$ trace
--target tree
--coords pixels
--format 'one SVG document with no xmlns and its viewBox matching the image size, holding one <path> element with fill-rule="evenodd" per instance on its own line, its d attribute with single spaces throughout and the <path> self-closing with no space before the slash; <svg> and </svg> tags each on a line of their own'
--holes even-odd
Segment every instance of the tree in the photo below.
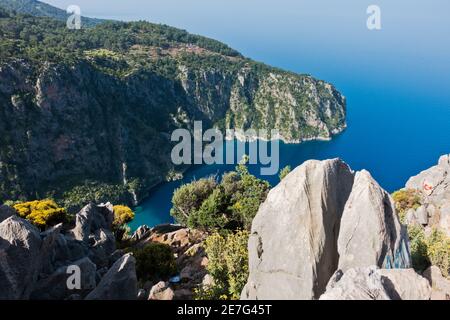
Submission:
<svg viewBox="0 0 450 320">
<path fill-rule="evenodd" d="M 280 171 L 279 176 L 280 181 L 284 179 L 291 171 L 291 165 L 290 167 L 289 165 L 285 167 Z"/>
</svg>

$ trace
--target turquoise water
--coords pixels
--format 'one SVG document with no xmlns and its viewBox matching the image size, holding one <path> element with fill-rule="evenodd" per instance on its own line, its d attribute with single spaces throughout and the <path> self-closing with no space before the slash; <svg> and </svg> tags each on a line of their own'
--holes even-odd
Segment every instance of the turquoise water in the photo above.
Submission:
<svg viewBox="0 0 450 320">
<path fill-rule="evenodd" d="M 281 167 L 289 164 L 294 167 L 309 159 L 343 158 L 354 170 L 367 169 L 389 192 L 401 188 L 409 177 L 435 164 L 441 154 L 450 153 L 450 20 L 448 16 L 450 4 L 449 0 L 377 0 L 382 16 L 382 31 L 369 31 L 366 27 L 366 9 L 374 1 L 358 0 L 245 0 L 154 0 L 148 1 L 130 0 L 125 3 L 112 3 L 108 0 L 79 0 L 83 15 L 128 20 L 144 19 L 175 26 L 225 42 L 245 55 L 259 61 L 296 72 L 309 74 L 332 83 L 348 98 L 348 129 L 330 142 L 310 142 L 299 145 L 280 145 Z M 171 196 L 176 187 L 193 179 L 233 169 L 233 166 L 204 166 L 190 170 L 183 180 L 162 185 L 155 189 L 138 210 L 132 228 L 144 224 L 153 225 L 171 221 L 169 214 Z M 63 7 L 72 0 L 47 0 Z M 269 182 L 276 184 L 278 178 L 272 177 Z M 252 167 L 252 173 L 258 173 L 258 168 Z"/>
</svg>

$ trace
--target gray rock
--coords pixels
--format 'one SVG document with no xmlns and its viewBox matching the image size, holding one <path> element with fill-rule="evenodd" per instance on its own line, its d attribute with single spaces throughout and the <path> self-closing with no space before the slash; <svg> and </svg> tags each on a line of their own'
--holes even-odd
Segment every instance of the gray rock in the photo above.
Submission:
<svg viewBox="0 0 450 320">
<path fill-rule="evenodd" d="M 173 300 L 175 295 L 174 296 L 174 291 L 170 288 L 168 283 L 161 281 L 155 285 L 151 288 L 148 300 Z"/>
<path fill-rule="evenodd" d="M 139 241 L 146 238 L 147 237 L 151 234 L 151 228 L 145 225 L 141 226 L 132 234 L 131 240 L 135 241 Z"/>
<path fill-rule="evenodd" d="M 61 267 L 49 276 L 39 280 L 36 285 L 34 290 L 31 295 L 31 299 L 46 300 L 64 300 L 75 294 L 82 296 L 96 287 L 96 265 L 88 258 L 86 257 L 82 259 L 71 263 L 71 266 L 78 266 L 80 270 L 80 289 L 69 289 L 68 283 L 69 277 L 71 277 L 72 273 L 68 273 L 68 266 Z"/>
<path fill-rule="evenodd" d="M 383 283 L 391 299 L 410 300 L 429 300 L 431 296 L 431 288 L 427 280 L 418 274 L 412 269 L 381 269 L 376 271 L 383 277 Z"/>
<path fill-rule="evenodd" d="M 417 218 L 417 222 L 422 225 L 428 225 L 428 211 L 426 207 L 422 205 L 418 208 L 416 210 L 415 214 Z"/>
<path fill-rule="evenodd" d="M 9 206 L 5 205 L 0 205 L 0 223 L 7 219 L 8 218 L 16 214 L 15 210 Z"/>
<path fill-rule="evenodd" d="M 266 200 L 261 206 L 253 222 L 251 234 L 249 241 L 249 264 L 250 276 L 240 298 L 244 299 L 307 299 L 318 298 L 324 291 L 328 281 L 337 268 L 339 256 L 337 250 L 337 241 L 341 216 L 353 184 L 354 175 L 347 165 L 339 159 L 323 161 L 308 161 L 293 171 L 277 186 L 271 190 Z"/>
<path fill-rule="evenodd" d="M 91 203 L 83 208 L 76 216 L 76 223 L 74 229 L 72 230 L 72 234 L 75 240 L 83 241 L 88 244 L 90 235 L 100 229 L 111 230 L 114 217 L 113 208 L 111 204 L 96 206 Z"/>
<path fill-rule="evenodd" d="M 356 175 L 353 188 L 344 210 L 341 221 L 338 243 L 339 261 L 339 269 L 345 271 L 351 268 L 375 265 L 379 267 L 396 268 L 410 268 L 410 257 L 408 249 L 408 239 L 398 219 L 393 201 L 389 194 L 380 187 L 367 171 L 360 171 Z"/>
<path fill-rule="evenodd" d="M 0 300 L 15 299 L 28 299 L 39 274 L 41 266 L 40 248 L 42 241 L 38 229 L 27 221 L 16 216 L 12 216 L 0 223 Z"/>
<path fill-rule="evenodd" d="M 147 296 L 147 294 L 146 290 L 142 289 L 139 289 L 137 295 L 137 299 L 140 300 L 146 300 Z"/>
<path fill-rule="evenodd" d="M 378 273 L 376 266 L 364 268 L 355 268 L 347 270 L 343 275 L 332 277 L 330 283 L 328 284 L 326 292 L 320 297 L 320 300 L 389 300 L 391 299 L 383 284 L 382 276 Z M 339 270 L 338 272 L 343 272 Z"/>
<path fill-rule="evenodd" d="M 335 275 L 331 278 L 326 291 L 320 298 L 320 300 L 430 300 L 431 290 L 427 280 L 419 275 L 412 269 L 379 269 L 375 266 L 368 266 L 370 267 L 354 268 L 349 269 L 342 275 L 342 270 L 338 270 Z"/>
<path fill-rule="evenodd" d="M 135 300 L 137 297 L 137 281 L 135 265 L 136 262 L 134 257 L 130 254 L 126 254 L 121 259 L 117 260 L 102 279 L 99 284 L 86 298 L 88 300 Z"/>
<path fill-rule="evenodd" d="M 423 276 L 428 280 L 432 287 L 431 300 L 450 300 L 450 280 L 444 278 L 439 268 L 435 266 L 431 266 L 426 270 L 424 271 Z"/>
<path fill-rule="evenodd" d="M 58 252 L 57 252 L 59 237 L 61 234 L 63 224 L 61 223 L 41 233 L 42 243 L 40 251 L 40 255 L 42 263 L 42 268 L 41 272 L 49 274 L 55 271 L 56 260 L 58 256 Z"/>
<path fill-rule="evenodd" d="M 440 213 L 439 218 L 440 216 L 439 222 L 439 226 L 442 231 L 444 231 L 450 238 L 450 200 L 444 203 L 441 207 L 439 211 Z"/>
<path fill-rule="evenodd" d="M 101 228 L 92 235 L 91 239 L 93 243 L 92 247 L 91 247 L 89 252 L 89 256 L 92 260 L 98 267 L 102 267 L 109 266 L 110 258 L 111 254 L 116 250 L 116 242 L 114 234 L 111 231 Z"/>
</svg>

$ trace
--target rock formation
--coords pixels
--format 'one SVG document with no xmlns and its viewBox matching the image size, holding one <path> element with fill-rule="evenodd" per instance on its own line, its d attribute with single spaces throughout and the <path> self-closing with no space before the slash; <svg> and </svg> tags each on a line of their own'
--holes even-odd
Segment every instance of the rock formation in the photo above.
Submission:
<svg viewBox="0 0 450 320">
<path fill-rule="evenodd" d="M 390 268 L 396 267 L 405 268 L 410 267 L 410 261 L 407 236 L 401 227 L 390 196 L 373 179 L 368 172 L 364 171 L 355 174 L 345 163 L 338 159 L 322 161 L 308 161 L 293 171 L 277 186 L 271 190 L 266 200 L 261 206 L 253 222 L 249 244 L 249 260 L 250 276 L 242 294 L 242 299 L 317 299 L 324 293 L 329 280 L 339 267 L 344 272 L 351 268 L 375 266 Z"/>
<path fill-rule="evenodd" d="M 82 299 L 87 296 L 91 299 L 137 299 L 137 284 L 134 257 L 116 251 L 115 239 L 111 231 L 113 212 L 110 204 L 96 206 L 90 203 L 75 216 L 75 226 L 69 230 L 61 224 L 42 232 L 25 220 L 14 215 L 0 223 L 0 299 L 53 299 L 57 300 L 70 299 Z M 73 274 L 73 270 L 79 270 L 79 281 L 80 287 L 73 288 L 68 286 L 69 279 Z"/>
<path fill-rule="evenodd" d="M 425 227 L 435 227 L 441 230 L 450 236 L 450 155 L 443 155 L 439 160 L 437 165 L 432 167 L 409 179 L 404 189 L 415 190 L 420 193 L 422 205 L 416 209 L 411 209 L 407 212 L 406 219 L 406 223 L 411 224 L 419 224 Z"/>
</svg>

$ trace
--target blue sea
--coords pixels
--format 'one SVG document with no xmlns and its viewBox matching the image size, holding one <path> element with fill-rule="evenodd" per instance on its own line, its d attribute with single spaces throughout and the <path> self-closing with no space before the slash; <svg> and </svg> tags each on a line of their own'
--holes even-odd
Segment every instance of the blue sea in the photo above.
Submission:
<svg viewBox="0 0 450 320">
<path fill-rule="evenodd" d="M 125 2 L 102 0 L 77 0 L 84 15 L 127 20 L 146 20 L 175 26 L 222 41 L 251 58 L 272 65 L 300 73 L 309 74 L 332 83 L 348 98 L 348 129 L 329 142 L 318 141 L 294 145 L 280 144 L 281 168 L 288 164 L 294 167 L 309 159 L 343 158 L 354 170 L 367 169 L 386 190 L 393 191 L 403 187 L 408 178 L 435 164 L 441 154 L 450 153 L 450 18 L 450 2 L 446 0 L 395 0 L 344 0 L 340 1 L 330 0 L 155 0 L 144 1 L 132 0 Z M 144 224 L 152 225 L 169 222 L 172 193 L 180 184 L 209 175 L 231 170 L 234 166 L 202 166 L 189 171 L 181 181 L 164 184 L 155 189 L 136 211 L 137 215 L 132 228 Z M 367 7 L 376 3 L 381 9 L 381 30 L 370 30 L 366 27 Z M 48 0 L 49 3 L 62 7 L 73 2 L 68 0 Z M 275 176 L 268 180 L 274 185 L 279 181 Z M 258 168 L 250 167 L 252 173 L 259 173 Z"/>
</svg>

